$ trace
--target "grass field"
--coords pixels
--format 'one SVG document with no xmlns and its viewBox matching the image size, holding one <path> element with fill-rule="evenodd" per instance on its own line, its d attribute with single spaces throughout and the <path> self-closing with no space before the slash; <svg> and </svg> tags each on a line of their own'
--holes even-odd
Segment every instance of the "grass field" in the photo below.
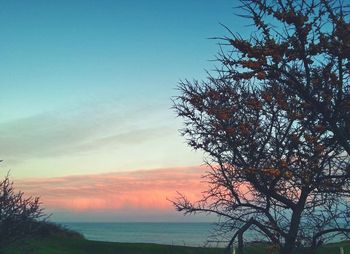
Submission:
<svg viewBox="0 0 350 254">
<path fill-rule="evenodd" d="M 51 237 L 38 240 L 30 240 L 18 242 L 7 248 L 2 251 L 1 254 L 79 254 L 175 254 L 179 253 L 184 254 L 222 254 L 224 250 L 216 248 L 200 248 L 180 246 L 175 246 L 155 244 L 129 243 L 117 243 L 94 241 L 73 238 L 59 237 Z"/>
<path fill-rule="evenodd" d="M 5 249 L 0 250 L 0 254 L 227 254 L 227 250 L 220 248 L 205 248 L 195 247 L 175 246 L 155 244 L 127 243 L 117 243 L 93 241 L 78 238 L 56 237 L 49 237 L 40 239 L 23 241 L 15 243 L 11 246 Z M 341 243 L 331 244 L 325 246 L 317 252 L 320 254 L 336 254 L 340 253 L 339 248 L 342 245 L 346 254 L 350 254 L 350 242 L 345 242 Z M 271 254 L 271 250 L 266 249 L 261 246 L 250 246 L 245 249 L 245 254 Z"/>
</svg>

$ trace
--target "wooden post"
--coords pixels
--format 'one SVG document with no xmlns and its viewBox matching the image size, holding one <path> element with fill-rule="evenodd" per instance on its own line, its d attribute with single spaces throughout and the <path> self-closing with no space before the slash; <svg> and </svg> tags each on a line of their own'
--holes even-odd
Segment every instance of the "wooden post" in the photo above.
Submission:
<svg viewBox="0 0 350 254">
<path fill-rule="evenodd" d="M 340 247 L 340 254 L 344 254 L 344 248 L 342 247 Z"/>
<path fill-rule="evenodd" d="M 236 254 L 236 249 L 234 245 L 232 247 L 232 254 Z"/>
</svg>

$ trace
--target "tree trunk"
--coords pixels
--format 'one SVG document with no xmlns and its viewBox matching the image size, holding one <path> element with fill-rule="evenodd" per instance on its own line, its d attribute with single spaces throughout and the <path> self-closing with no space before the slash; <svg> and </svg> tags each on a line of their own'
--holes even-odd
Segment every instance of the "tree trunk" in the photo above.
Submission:
<svg viewBox="0 0 350 254">
<path fill-rule="evenodd" d="M 299 228 L 300 220 L 301 220 L 301 216 L 306 198 L 306 197 L 305 193 L 302 193 L 302 196 L 298 206 L 296 208 L 293 212 L 291 220 L 291 225 L 289 230 L 288 235 L 285 239 L 285 243 L 283 247 L 281 249 L 280 254 L 293 254 L 293 253 L 295 249 L 296 240 Z"/>
<path fill-rule="evenodd" d="M 237 254 L 243 254 L 243 235 L 244 231 L 243 231 L 239 233 L 238 236 L 238 243 L 237 250 Z"/>
<path fill-rule="evenodd" d="M 293 242 L 291 239 L 287 240 L 286 238 L 286 241 L 285 245 L 281 248 L 280 253 L 281 254 L 293 254 L 293 253 L 295 246 L 295 239 Z"/>
</svg>

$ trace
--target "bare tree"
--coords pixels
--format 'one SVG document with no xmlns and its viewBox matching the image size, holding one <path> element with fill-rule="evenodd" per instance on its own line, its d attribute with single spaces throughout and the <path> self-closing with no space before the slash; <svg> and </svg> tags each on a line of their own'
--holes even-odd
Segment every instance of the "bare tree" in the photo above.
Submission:
<svg viewBox="0 0 350 254">
<path fill-rule="evenodd" d="M 174 107 L 179 115 L 185 119 L 185 127 L 182 133 L 193 148 L 204 150 L 208 156 L 207 162 L 211 169 L 206 176 L 209 186 L 201 201 L 194 203 L 182 196 L 173 202 L 177 210 L 187 213 L 206 212 L 217 214 L 220 218 L 220 229 L 231 233 L 231 244 L 237 240 L 242 254 L 243 233 L 249 229 L 268 239 L 280 249 L 280 253 L 291 254 L 297 246 L 307 246 L 314 250 L 322 243 L 337 235 L 345 237 L 350 230 L 349 182 L 350 175 L 349 138 L 349 86 L 348 81 L 349 69 L 348 58 L 337 52 L 347 50 L 343 32 L 350 27 L 345 21 L 345 6 L 335 6 L 335 1 L 278 1 L 241 1 L 258 30 L 248 41 L 232 34 L 233 38 L 225 37 L 221 52 L 218 58 L 223 67 L 217 70 L 217 77 L 210 76 L 206 81 L 181 82 L 179 87 L 181 95 L 174 99 Z M 282 24 L 276 26 L 267 24 L 264 19 L 271 20 L 275 19 Z M 342 41 L 334 46 L 334 41 Z"/>
<path fill-rule="evenodd" d="M 35 197 L 25 197 L 23 192 L 15 192 L 13 184 L 10 180 L 8 174 L 0 183 L 0 246 L 6 245 L 5 244 L 29 235 L 34 233 L 38 225 L 36 221 L 44 217 L 43 209 L 40 207 L 40 203 L 39 198 Z"/>
</svg>

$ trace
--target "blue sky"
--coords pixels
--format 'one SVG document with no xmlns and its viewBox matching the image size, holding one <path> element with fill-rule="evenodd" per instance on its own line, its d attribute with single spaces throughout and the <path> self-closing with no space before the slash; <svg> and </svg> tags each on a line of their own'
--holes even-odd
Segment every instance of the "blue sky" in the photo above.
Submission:
<svg viewBox="0 0 350 254">
<path fill-rule="evenodd" d="M 168 1 L 2 1 L 0 5 L 0 20 L 1 42 L 0 46 L 2 95 L 6 98 L 1 100 L 1 107 L 7 111 L 6 118 L 18 117 L 69 105 L 74 105 L 96 99 L 121 98 L 127 97 L 129 105 L 133 102 L 145 103 L 150 95 L 160 100 L 173 94 L 174 87 L 180 78 L 202 76 L 204 68 L 212 66 L 207 60 L 212 59 L 217 50 L 215 42 L 205 38 L 225 34 L 219 23 L 232 23 L 232 1 L 224 1 L 219 5 L 213 1 L 172 1 L 170 5 Z"/>
<path fill-rule="evenodd" d="M 203 68 L 212 66 L 206 61 L 211 59 L 217 50 L 214 42 L 205 38 L 225 33 L 218 22 L 227 23 L 232 19 L 232 1 L 221 1 L 225 4 L 219 6 L 211 1 L 175 1 L 170 4 L 165 1 L 105 1 L 2 1 L 0 5 L 0 20 L 1 42 L 0 46 L 2 98 L 1 107 L 7 110 L 6 118 L 12 118 L 84 102 L 95 99 L 122 98 L 147 101 L 149 96 L 161 99 L 173 94 L 174 87 L 180 78 L 191 76 L 203 76 Z"/>
<path fill-rule="evenodd" d="M 39 1 L 0 1 L 0 89 L 0 148 L 5 162 L 1 165 L 4 171 L 10 168 L 14 177 L 47 177 L 73 174 L 94 173 L 200 164 L 202 160 L 202 154 L 195 153 L 188 148 L 177 131 L 181 126 L 181 119 L 177 119 L 171 109 L 171 97 L 177 95 L 176 86 L 180 79 L 205 78 L 205 69 L 211 70 L 216 63 L 212 62 L 218 49 L 216 41 L 207 38 L 228 34 L 220 23 L 242 31 L 242 23 L 233 13 L 238 11 L 231 0 L 213 1 L 192 0 L 168 1 Z"/>
<path fill-rule="evenodd" d="M 104 0 L 92 1 L 62 0 L 0 1 L 0 158 L 4 160 L 0 167 L 1 172 L 4 176 L 9 169 L 19 188 L 30 195 L 40 196 L 49 212 L 54 212 L 54 220 L 95 220 L 108 219 L 153 220 L 158 217 L 166 220 L 174 218 L 174 210 L 166 199 L 180 191 L 189 192 L 191 198 L 199 198 L 201 189 L 200 176 L 204 170 L 198 167 L 202 162 L 203 154 L 189 149 L 178 131 L 182 124 L 171 108 L 171 98 L 177 95 L 176 87 L 180 79 L 205 79 L 207 70 L 213 70 L 216 63 L 212 61 L 218 51 L 218 41 L 207 38 L 228 35 L 221 23 L 242 34 L 248 31 L 246 21 L 232 14 L 242 10 L 233 8 L 237 1 L 227 0 L 130 1 Z"/>
</svg>

